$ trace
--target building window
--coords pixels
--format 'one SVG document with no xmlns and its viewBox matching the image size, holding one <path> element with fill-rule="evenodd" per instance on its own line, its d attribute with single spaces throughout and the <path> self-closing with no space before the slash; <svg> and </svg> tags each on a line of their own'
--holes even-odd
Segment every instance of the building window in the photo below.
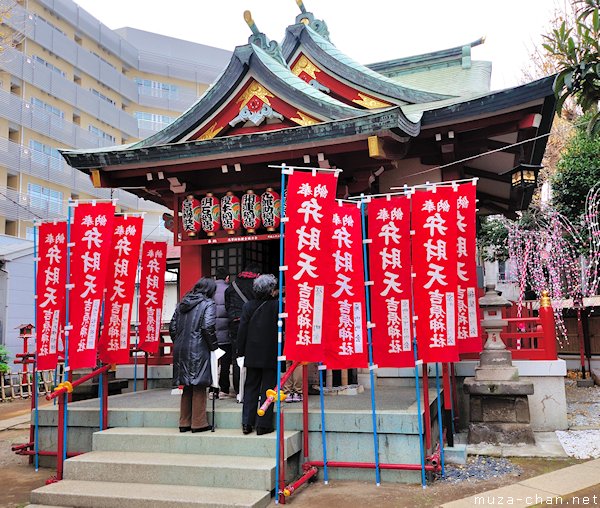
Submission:
<svg viewBox="0 0 600 508">
<path fill-rule="evenodd" d="M 139 78 L 134 78 L 138 86 L 138 92 L 142 95 L 149 95 L 155 97 L 174 99 L 178 98 L 179 94 L 179 88 L 177 85 Z"/>
<path fill-rule="evenodd" d="M 49 26 L 54 30 L 60 33 L 61 34 L 66 36 L 65 32 L 64 32 L 59 28 L 42 17 L 37 14 L 35 14 L 36 20 L 35 22 L 41 22 Z"/>
<path fill-rule="evenodd" d="M 113 105 L 116 105 L 116 102 L 111 99 L 97 90 L 92 88 L 89 88 L 90 92 L 97 97 Z"/>
<path fill-rule="evenodd" d="M 28 193 L 31 206 L 38 208 L 46 209 L 50 212 L 53 212 L 61 215 L 63 211 L 63 193 L 55 190 L 44 187 L 38 184 L 28 183 Z"/>
<path fill-rule="evenodd" d="M 63 170 L 63 159 L 57 149 L 36 140 L 29 140 L 29 146 L 32 151 L 31 154 L 32 161 L 44 165 L 48 164 L 53 170 Z"/>
<path fill-rule="evenodd" d="M 66 73 L 59 68 L 55 66 L 51 63 L 38 56 L 34 55 L 32 55 L 32 59 L 34 63 L 34 65 L 42 65 L 46 67 L 52 71 L 62 76 L 62 77 L 66 77 Z"/>
<path fill-rule="evenodd" d="M 137 119 L 139 128 L 154 131 L 159 131 L 173 122 L 175 118 L 169 116 L 157 114 L 146 112 L 135 112 L 134 116 Z"/>
<path fill-rule="evenodd" d="M 64 112 L 48 103 L 34 97 L 31 98 L 31 103 L 34 107 L 42 109 L 64 120 Z"/>
<path fill-rule="evenodd" d="M 88 128 L 89 131 L 99 137 L 112 143 L 116 143 L 116 138 L 110 134 L 92 125 L 89 125 Z"/>
</svg>

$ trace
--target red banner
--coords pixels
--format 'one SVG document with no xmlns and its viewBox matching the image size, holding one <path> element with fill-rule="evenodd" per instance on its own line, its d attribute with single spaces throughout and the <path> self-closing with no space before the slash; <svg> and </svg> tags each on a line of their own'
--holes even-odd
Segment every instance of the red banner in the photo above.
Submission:
<svg viewBox="0 0 600 508">
<path fill-rule="evenodd" d="M 69 319 L 71 327 L 69 334 L 68 364 L 71 370 L 96 366 L 96 360 L 100 315 L 109 262 L 113 230 L 114 208 L 112 203 L 78 204 L 75 209 L 74 218 L 71 228 L 70 282 L 72 286 L 69 295 Z"/>
<path fill-rule="evenodd" d="M 371 242 L 369 248 L 370 278 L 373 283 L 371 287 L 371 321 L 376 325 L 372 328 L 373 362 L 380 367 L 414 367 L 414 353 L 412 341 L 411 259 L 410 254 L 410 200 L 405 196 L 387 199 L 383 198 L 372 200 L 368 205 L 368 229 Z"/>
<path fill-rule="evenodd" d="M 482 341 L 480 329 L 478 300 L 477 295 L 476 250 L 476 186 L 469 183 L 460 185 L 456 194 L 457 212 L 457 276 L 458 280 L 457 297 L 457 334 L 459 353 L 467 353 L 480 352 L 482 348 Z"/>
<path fill-rule="evenodd" d="M 65 316 L 65 303 L 67 268 L 66 260 L 67 256 L 67 225 L 65 221 L 56 223 L 44 223 L 39 226 L 38 235 L 38 256 L 36 286 L 37 297 L 36 319 L 37 370 L 50 370 L 56 367 L 58 358 L 59 338 L 62 342 Z"/>
<path fill-rule="evenodd" d="M 288 180 L 285 209 L 288 220 L 284 242 L 285 263 L 287 267 L 286 278 L 286 303 L 285 310 L 288 315 L 286 326 L 285 354 L 288 360 L 315 362 L 324 361 L 323 338 L 323 319 L 325 288 L 324 276 L 331 270 L 331 210 L 334 205 L 337 181 L 336 175 L 332 173 L 295 171 Z"/>
<path fill-rule="evenodd" d="M 139 314 L 139 329 L 140 339 L 139 348 L 149 353 L 154 354 L 158 353 L 159 348 L 164 290 L 164 280 L 166 268 L 167 243 L 163 242 L 144 242 L 142 247 Z"/>
<path fill-rule="evenodd" d="M 139 217 L 116 216 L 114 220 L 114 231 L 112 241 L 112 248 L 108 272 L 107 289 L 104 307 L 104 315 L 102 332 L 99 345 L 99 357 L 102 362 L 109 363 L 125 364 L 129 362 L 130 326 L 135 288 L 135 283 L 142 235 L 143 219 Z"/>
<path fill-rule="evenodd" d="M 325 361 L 328 369 L 366 368 L 368 364 L 368 345 L 366 339 L 366 315 L 363 254 L 362 245 L 361 209 L 355 204 L 338 202 L 338 207 L 334 206 L 331 220 L 333 227 L 331 238 L 333 255 L 333 267 L 327 271 L 326 307 L 328 311 L 326 322 Z"/>
<path fill-rule="evenodd" d="M 414 279 L 413 288 L 418 349 L 418 357 L 425 362 L 449 362 L 458 361 L 458 348 L 456 342 L 456 309 L 457 263 L 456 245 L 457 237 L 457 193 L 451 186 L 439 186 L 429 191 L 418 191 L 412 198 L 412 228 L 414 232 L 412 247 L 412 252 Z"/>
</svg>

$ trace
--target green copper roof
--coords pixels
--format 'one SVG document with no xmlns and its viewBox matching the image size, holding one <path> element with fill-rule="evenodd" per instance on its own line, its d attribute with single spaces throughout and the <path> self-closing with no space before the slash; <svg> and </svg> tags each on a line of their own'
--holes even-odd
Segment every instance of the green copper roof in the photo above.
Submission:
<svg viewBox="0 0 600 508">
<path fill-rule="evenodd" d="M 357 62 L 343 53 L 331 43 L 309 27 L 306 27 L 306 31 L 318 46 L 324 51 L 343 64 L 359 72 L 381 81 L 392 85 L 396 87 L 402 86 L 408 88 L 415 88 L 412 85 L 405 83 L 401 80 L 395 80 L 387 77 Z M 421 91 L 428 91 L 415 89 L 416 92 Z"/>
<path fill-rule="evenodd" d="M 364 114 L 364 110 L 350 106 L 318 90 L 301 79 L 291 72 L 287 66 L 284 66 L 266 53 L 266 52 L 256 45 L 252 45 L 253 51 L 263 64 L 275 75 L 280 79 L 300 92 L 313 98 L 319 101 L 343 108 L 348 110 L 349 116 L 357 116 Z M 268 84 L 263 84 L 268 87 Z"/>
</svg>

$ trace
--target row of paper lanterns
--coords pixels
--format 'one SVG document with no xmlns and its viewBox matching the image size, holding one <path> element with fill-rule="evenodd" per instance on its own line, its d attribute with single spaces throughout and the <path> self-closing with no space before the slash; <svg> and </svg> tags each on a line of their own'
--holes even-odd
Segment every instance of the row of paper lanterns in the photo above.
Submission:
<svg viewBox="0 0 600 508">
<path fill-rule="evenodd" d="M 203 198 L 199 199 L 189 194 L 182 203 L 181 214 L 182 223 L 184 232 L 190 237 L 195 237 L 200 230 L 204 231 L 209 236 L 214 236 L 218 230 L 222 229 L 232 236 L 241 226 L 249 233 L 255 233 L 258 228 L 263 227 L 268 231 L 275 231 L 279 227 L 281 218 L 281 202 L 280 195 L 271 188 L 267 188 L 260 196 L 252 190 L 248 190 L 240 199 L 230 191 L 220 199 L 208 192 Z"/>
</svg>

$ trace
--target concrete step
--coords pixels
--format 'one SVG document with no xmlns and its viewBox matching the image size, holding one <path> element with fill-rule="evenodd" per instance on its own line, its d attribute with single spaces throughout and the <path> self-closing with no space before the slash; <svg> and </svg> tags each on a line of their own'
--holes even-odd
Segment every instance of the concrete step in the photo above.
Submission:
<svg viewBox="0 0 600 508">
<path fill-rule="evenodd" d="M 270 493 L 266 491 L 178 485 L 167 485 L 154 483 L 145 485 L 117 482 L 108 482 L 63 480 L 37 489 L 31 492 L 31 501 L 34 505 L 92 508 L 185 508 L 190 507 L 217 508 L 234 507 L 263 508 L 270 503 Z"/>
<path fill-rule="evenodd" d="M 179 433 L 178 428 L 120 427 L 94 433 L 92 449 L 96 451 L 118 451 L 127 452 L 166 453 L 228 455 L 260 457 L 275 457 L 276 447 L 276 433 L 259 436 L 255 434 L 243 435 L 241 429 L 227 429 L 217 428 L 215 432 L 191 433 Z M 298 431 L 285 431 L 285 442 L 286 458 L 302 450 L 302 433 Z"/>
<path fill-rule="evenodd" d="M 184 454 L 100 451 L 94 451 L 67 460 L 64 464 L 64 479 L 108 482 L 149 483 L 168 485 L 183 485 L 213 487 L 234 487 L 240 489 L 257 489 L 269 491 L 274 484 L 275 458 Z"/>
</svg>

